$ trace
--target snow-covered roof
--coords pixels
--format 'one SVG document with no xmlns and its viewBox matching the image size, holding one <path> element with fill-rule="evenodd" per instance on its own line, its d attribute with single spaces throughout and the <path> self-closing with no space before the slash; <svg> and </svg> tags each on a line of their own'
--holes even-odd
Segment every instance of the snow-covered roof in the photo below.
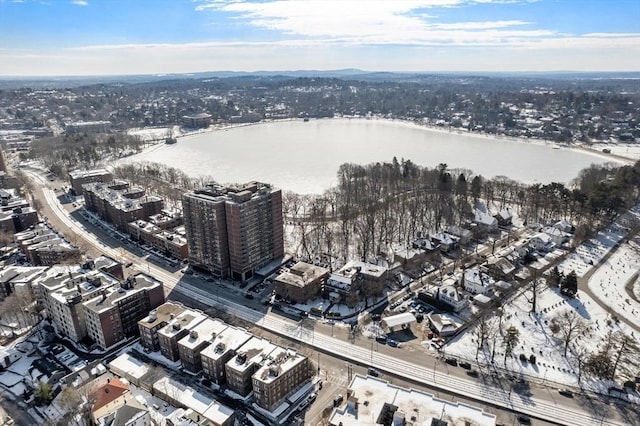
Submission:
<svg viewBox="0 0 640 426">
<path fill-rule="evenodd" d="M 191 387 L 167 377 L 164 377 L 153 384 L 153 388 L 158 391 L 173 398 L 183 406 L 190 408 L 199 414 L 218 424 L 222 424 L 228 420 L 233 415 L 234 411 L 226 406 L 220 404 L 216 401 L 201 394 Z"/>
<path fill-rule="evenodd" d="M 210 341 L 229 326 L 225 323 L 215 319 L 207 318 L 190 330 L 189 334 L 179 340 L 178 344 L 188 349 L 193 349 L 206 341 Z"/>
<path fill-rule="evenodd" d="M 391 328 L 411 323 L 416 322 L 416 318 L 411 312 L 406 312 L 395 315 L 383 318 L 382 320 L 387 327 Z"/>
<path fill-rule="evenodd" d="M 426 392 L 398 387 L 378 378 L 356 374 L 349 385 L 350 395 L 349 402 L 343 407 L 334 410 L 330 418 L 330 424 L 340 424 L 347 426 L 378 424 L 382 412 L 388 407 L 393 406 L 397 408 L 394 414 L 394 421 L 397 417 L 398 423 L 394 422 L 391 424 L 401 424 L 403 418 L 407 422 L 410 418 L 413 425 L 431 425 L 433 420 L 447 419 L 447 424 L 458 425 L 467 422 L 479 426 L 494 426 L 497 418 L 492 414 L 484 412 L 481 408 L 461 403 L 444 400 Z"/>
<path fill-rule="evenodd" d="M 147 364 L 131 356 L 127 353 L 122 354 L 109 363 L 109 368 L 116 374 L 120 376 L 129 376 L 135 379 L 140 379 L 148 372 L 149 368 Z"/>
</svg>

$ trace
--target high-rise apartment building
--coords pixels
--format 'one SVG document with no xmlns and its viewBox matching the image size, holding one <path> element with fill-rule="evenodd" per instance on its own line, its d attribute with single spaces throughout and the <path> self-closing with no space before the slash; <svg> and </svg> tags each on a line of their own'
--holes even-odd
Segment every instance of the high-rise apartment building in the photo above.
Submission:
<svg viewBox="0 0 640 426">
<path fill-rule="evenodd" d="M 189 257 L 192 265 L 206 269 L 215 275 L 225 277 L 229 276 L 243 282 L 251 278 L 257 269 L 284 255 L 282 204 L 281 190 L 272 188 L 269 184 L 251 182 L 240 187 L 226 187 L 211 185 L 183 195 L 182 201 L 184 218 L 189 246 Z"/>
</svg>

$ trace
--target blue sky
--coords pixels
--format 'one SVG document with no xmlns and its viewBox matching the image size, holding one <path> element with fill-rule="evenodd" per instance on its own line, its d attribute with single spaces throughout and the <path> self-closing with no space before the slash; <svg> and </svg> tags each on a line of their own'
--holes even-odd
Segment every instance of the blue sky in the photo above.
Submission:
<svg viewBox="0 0 640 426">
<path fill-rule="evenodd" d="M 0 76 L 62 75 L 155 74 L 226 70 L 238 71 L 353 68 L 387 71 L 640 71 L 640 1 L 633 0 L 0 0 Z"/>
</svg>

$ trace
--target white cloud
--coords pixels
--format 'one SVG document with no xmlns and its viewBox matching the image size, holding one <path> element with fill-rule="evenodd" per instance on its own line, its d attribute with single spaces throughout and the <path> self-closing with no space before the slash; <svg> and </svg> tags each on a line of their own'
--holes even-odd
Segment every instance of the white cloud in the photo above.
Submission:
<svg viewBox="0 0 640 426">
<path fill-rule="evenodd" d="M 446 44 L 492 44 L 496 42 L 509 43 L 511 38 L 541 37 L 553 35 L 553 31 L 545 30 L 512 29 L 531 24 L 520 20 L 502 20 L 478 22 L 464 22 L 442 23 L 423 11 L 436 7 L 457 7 L 492 0 L 371 0 L 367 1 L 357 0 L 277 0 L 264 2 L 252 0 L 229 1 L 209 0 L 201 3 L 195 8 L 199 10 L 211 9 L 232 14 L 235 18 L 252 26 L 289 37 L 308 39 L 322 38 L 326 40 L 333 39 L 336 43 L 433 45 Z"/>
<path fill-rule="evenodd" d="M 80 6 L 87 6 L 89 5 L 88 1 L 84 0 L 76 0 L 72 1 L 72 4 Z"/>
</svg>

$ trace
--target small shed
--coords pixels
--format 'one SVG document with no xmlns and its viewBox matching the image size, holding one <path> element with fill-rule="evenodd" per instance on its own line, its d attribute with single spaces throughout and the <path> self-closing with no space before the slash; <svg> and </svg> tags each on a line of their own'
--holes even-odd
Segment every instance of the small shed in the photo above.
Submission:
<svg viewBox="0 0 640 426">
<path fill-rule="evenodd" d="M 416 318 L 413 314 L 409 312 L 403 313 L 387 317 L 382 319 L 383 326 L 391 330 L 392 330 L 396 327 L 402 326 L 416 322 Z"/>
</svg>

